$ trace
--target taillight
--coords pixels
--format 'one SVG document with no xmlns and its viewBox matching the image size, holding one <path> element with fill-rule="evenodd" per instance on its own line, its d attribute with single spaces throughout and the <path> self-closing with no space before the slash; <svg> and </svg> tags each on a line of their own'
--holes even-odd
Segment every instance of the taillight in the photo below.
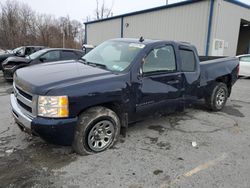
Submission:
<svg viewBox="0 0 250 188">
<path fill-rule="evenodd" d="M 239 77 L 240 65 L 238 63 L 237 68 L 237 77 Z"/>
</svg>

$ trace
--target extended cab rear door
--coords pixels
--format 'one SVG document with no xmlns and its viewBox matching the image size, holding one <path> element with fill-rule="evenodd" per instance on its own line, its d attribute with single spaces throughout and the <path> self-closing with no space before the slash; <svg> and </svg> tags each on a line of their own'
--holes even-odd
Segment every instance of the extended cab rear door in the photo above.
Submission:
<svg viewBox="0 0 250 188">
<path fill-rule="evenodd" d="M 177 60 L 175 51 L 174 46 L 168 43 L 158 45 L 151 49 L 147 54 L 143 60 L 142 65 L 140 71 L 139 83 L 136 94 L 136 110 L 137 114 L 151 114 L 157 111 L 171 111 L 177 108 L 182 97 L 182 79 L 181 74 L 178 70 L 177 65 Z"/>
<path fill-rule="evenodd" d="M 200 68 L 199 61 L 196 49 L 195 47 L 189 45 L 185 46 L 186 45 L 180 45 L 178 50 L 179 54 L 179 61 L 181 65 L 181 69 L 183 81 L 183 87 L 184 91 L 183 96 L 183 102 L 188 103 L 186 104 L 194 102 L 197 98 L 199 90 L 200 80 Z"/>
<path fill-rule="evenodd" d="M 74 60 L 78 59 L 78 57 L 76 53 L 77 52 L 67 50 L 63 50 L 62 52 L 61 50 L 61 59 L 59 60 Z"/>
</svg>

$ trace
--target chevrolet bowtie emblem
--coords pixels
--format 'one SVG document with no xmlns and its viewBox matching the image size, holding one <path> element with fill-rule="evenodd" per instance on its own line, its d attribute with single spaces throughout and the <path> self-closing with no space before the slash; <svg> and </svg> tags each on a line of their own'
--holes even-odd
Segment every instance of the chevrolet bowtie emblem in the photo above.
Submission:
<svg viewBox="0 0 250 188">
<path fill-rule="evenodd" d="M 17 91 L 15 89 L 14 91 L 14 96 L 17 97 L 18 95 Z"/>
</svg>

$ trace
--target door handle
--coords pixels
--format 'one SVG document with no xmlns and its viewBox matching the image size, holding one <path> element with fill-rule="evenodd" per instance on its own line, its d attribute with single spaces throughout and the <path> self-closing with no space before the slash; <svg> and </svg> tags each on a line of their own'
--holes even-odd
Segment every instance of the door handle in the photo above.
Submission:
<svg viewBox="0 0 250 188">
<path fill-rule="evenodd" d="M 171 80 L 166 82 L 168 83 L 166 84 L 176 84 L 180 83 L 180 80 Z"/>
</svg>

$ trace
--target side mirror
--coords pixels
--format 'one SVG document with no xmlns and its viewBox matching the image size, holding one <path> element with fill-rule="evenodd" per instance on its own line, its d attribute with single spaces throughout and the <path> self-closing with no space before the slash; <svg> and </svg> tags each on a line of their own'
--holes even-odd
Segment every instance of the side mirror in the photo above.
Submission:
<svg viewBox="0 0 250 188">
<path fill-rule="evenodd" d="M 86 47 L 83 47 L 84 54 L 88 53 L 87 52 L 87 51 Z"/>
<path fill-rule="evenodd" d="M 46 58 L 44 57 L 42 57 L 38 59 L 42 62 L 45 62 L 46 60 Z"/>
</svg>

